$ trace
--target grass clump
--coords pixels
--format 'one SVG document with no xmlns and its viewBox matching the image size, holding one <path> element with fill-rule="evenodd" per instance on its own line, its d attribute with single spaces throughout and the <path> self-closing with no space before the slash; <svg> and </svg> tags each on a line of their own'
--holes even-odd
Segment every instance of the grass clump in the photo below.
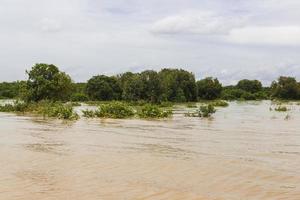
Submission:
<svg viewBox="0 0 300 200">
<path fill-rule="evenodd" d="M 221 100 L 217 100 L 219 101 L 215 101 L 211 103 L 212 106 L 217 107 L 228 107 L 229 106 L 228 102 Z"/>
<path fill-rule="evenodd" d="M 143 106 L 138 112 L 138 116 L 141 118 L 165 118 L 169 117 L 173 114 L 172 111 L 173 110 L 164 110 L 159 107 L 160 106 L 154 105 L 146 104 L 148 105 Z"/>
<path fill-rule="evenodd" d="M 200 106 L 200 107 L 196 112 L 192 113 L 187 113 L 186 116 L 191 117 L 200 117 L 205 118 L 212 117 L 210 116 L 216 112 L 216 110 L 212 104 L 209 104 L 207 105 Z"/>
</svg>

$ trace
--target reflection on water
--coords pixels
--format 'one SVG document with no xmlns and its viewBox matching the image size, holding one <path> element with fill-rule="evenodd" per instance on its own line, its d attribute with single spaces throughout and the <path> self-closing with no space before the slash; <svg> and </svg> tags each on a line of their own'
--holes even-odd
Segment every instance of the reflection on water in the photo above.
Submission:
<svg viewBox="0 0 300 200">
<path fill-rule="evenodd" d="M 117 199 L 199 199 L 211 200 L 260 199 L 272 200 L 276 199 L 295 200 L 300 199 L 300 123 L 300 106 L 293 104 L 288 106 L 292 109 L 288 113 L 290 118 L 286 120 L 287 113 L 282 113 L 269 110 L 271 103 L 267 101 L 261 102 L 234 102 L 227 108 L 220 108 L 212 119 L 184 118 L 184 107 L 177 107 L 176 114 L 172 119 L 151 121 L 147 120 L 122 120 L 100 119 L 90 120 L 82 119 L 76 122 L 64 122 L 4 113 L 0 113 L 0 199 L 70 199 L 74 200 Z"/>
</svg>

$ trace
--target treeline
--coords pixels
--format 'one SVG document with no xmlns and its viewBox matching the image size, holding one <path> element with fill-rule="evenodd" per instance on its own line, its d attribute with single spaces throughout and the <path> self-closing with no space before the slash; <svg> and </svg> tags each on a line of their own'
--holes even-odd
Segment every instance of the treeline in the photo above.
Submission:
<svg viewBox="0 0 300 200">
<path fill-rule="evenodd" d="M 139 73 L 128 72 L 114 76 L 98 75 L 91 78 L 85 83 L 74 83 L 69 75 L 60 71 L 55 65 L 41 64 L 36 64 L 31 70 L 26 72 L 29 80 L 10 83 L 0 83 L 0 98 L 19 98 L 28 101 L 52 100 L 55 101 L 109 101 L 113 100 L 136 101 L 142 101 L 156 103 L 167 101 L 176 102 L 192 102 L 200 100 L 213 100 L 217 99 L 232 100 L 251 100 L 272 99 L 274 98 L 295 100 L 300 99 L 300 84 L 292 77 L 281 77 L 272 83 L 270 87 L 263 87 L 261 82 L 257 80 L 240 80 L 237 85 L 229 86 L 224 86 L 219 82 L 217 78 L 208 77 L 197 81 L 193 73 L 187 71 L 182 69 L 163 69 L 160 71 L 147 70 Z"/>
</svg>

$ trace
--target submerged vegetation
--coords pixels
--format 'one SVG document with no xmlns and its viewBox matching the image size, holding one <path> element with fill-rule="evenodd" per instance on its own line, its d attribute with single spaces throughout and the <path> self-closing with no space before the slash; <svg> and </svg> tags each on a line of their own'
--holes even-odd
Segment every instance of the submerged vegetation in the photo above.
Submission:
<svg viewBox="0 0 300 200">
<path fill-rule="evenodd" d="M 79 118 L 78 114 L 74 111 L 72 105 L 68 104 L 64 104 L 59 102 L 41 101 L 37 103 L 29 102 L 31 103 L 17 101 L 11 104 L 0 105 L 0 111 L 3 112 L 11 112 L 24 113 L 22 114 L 28 113 L 40 115 L 45 117 L 70 120 L 75 120 Z"/>
<path fill-rule="evenodd" d="M 210 116 L 216 112 L 216 110 L 212 104 L 206 104 L 208 105 L 203 105 L 199 107 L 200 108 L 195 111 L 197 112 L 187 113 L 186 112 L 186 116 L 191 117 L 200 117 L 205 118 L 212 117 Z"/>
<path fill-rule="evenodd" d="M 165 118 L 169 117 L 173 114 L 172 111 L 173 110 L 165 110 L 156 105 L 152 105 L 148 104 L 144 106 L 138 111 L 138 116 L 141 118 Z"/>
<path fill-rule="evenodd" d="M 300 99 L 300 85 L 295 78 L 289 77 L 281 77 L 269 87 L 263 87 L 260 81 L 256 80 L 249 80 L 245 79 L 240 81 L 235 85 L 229 86 L 223 86 L 217 78 L 209 77 L 197 81 L 193 73 L 180 69 L 163 69 L 160 71 L 147 70 L 139 73 L 128 72 L 114 76 L 98 75 L 93 77 L 85 83 L 74 83 L 69 75 L 61 71 L 55 65 L 43 64 L 35 64 L 30 71 L 25 71 L 28 76 L 27 81 L 21 81 L 10 83 L 0 83 L 0 99 L 20 99 L 13 104 L 8 104 L 0 107 L 0 112 L 18 112 L 39 114 L 48 117 L 53 117 L 61 119 L 77 119 L 78 115 L 74 112 L 73 107 L 82 105 L 78 102 L 84 102 L 95 105 L 99 108 L 94 111 L 87 110 L 83 111 L 83 116 L 88 117 L 117 118 L 128 118 L 137 116 L 141 118 L 164 118 L 172 115 L 171 109 L 174 103 L 188 103 L 186 107 L 193 108 L 197 107 L 196 102 L 201 101 L 209 101 L 208 105 L 202 106 L 195 112 L 186 116 L 209 117 L 216 111 L 214 107 L 225 107 L 229 105 L 225 100 L 249 100 L 278 99 L 295 100 Z M 285 111 L 285 107 L 277 107 L 275 111 Z"/>
<path fill-rule="evenodd" d="M 97 110 L 83 110 L 83 116 L 89 118 L 109 118 L 120 119 L 129 118 L 137 116 L 141 118 L 166 118 L 172 115 L 172 110 L 163 109 L 157 105 L 146 104 L 146 105 L 141 106 L 137 106 L 135 110 L 130 104 L 119 102 L 109 102 L 111 103 L 108 103 L 100 104 Z"/>
</svg>

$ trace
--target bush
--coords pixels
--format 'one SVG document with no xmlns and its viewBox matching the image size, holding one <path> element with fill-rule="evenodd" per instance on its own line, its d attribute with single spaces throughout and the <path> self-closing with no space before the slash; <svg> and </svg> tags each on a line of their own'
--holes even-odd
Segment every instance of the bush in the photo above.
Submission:
<svg viewBox="0 0 300 200">
<path fill-rule="evenodd" d="M 105 118 L 127 118 L 135 116 L 133 115 L 135 114 L 133 108 L 128 105 L 124 103 L 118 102 L 112 102 L 114 103 L 102 104 L 100 105 L 97 111 L 95 111 L 95 115 L 98 117 Z"/>
<path fill-rule="evenodd" d="M 43 101 L 36 103 L 32 103 L 16 102 L 13 104 L 7 104 L 3 106 L 0 106 L 0 111 L 3 112 L 15 112 L 30 113 L 42 115 L 45 117 L 51 117 L 55 118 L 62 119 L 74 120 L 79 118 L 78 114 L 77 113 L 73 111 L 73 109 L 72 105 L 66 105 L 61 103 L 55 102 L 57 103 L 45 101 Z"/>
<path fill-rule="evenodd" d="M 62 119 L 74 120 L 79 118 L 78 114 L 73 111 L 73 107 L 71 105 L 67 105 L 59 104 L 55 103 L 57 104 L 48 105 L 43 107 L 37 112 L 43 115 L 45 117 L 51 117 L 55 118 Z"/>
<path fill-rule="evenodd" d="M 170 110 L 162 110 L 159 106 L 155 105 L 151 105 L 149 104 L 142 107 L 140 111 L 139 109 L 138 116 L 141 118 L 166 118 L 172 115 L 172 111 Z"/>
<path fill-rule="evenodd" d="M 82 112 L 84 117 L 88 118 L 92 118 L 96 117 L 95 111 L 91 110 L 83 110 Z"/>
<path fill-rule="evenodd" d="M 201 117 L 205 118 L 209 117 L 216 112 L 216 111 L 213 105 L 211 104 L 207 104 L 209 105 L 200 106 L 200 108 L 194 113 L 187 113 L 186 116 L 191 117 Z"/>
<path fill-rule="evenodd" d="M 72 94 L 71 99 L 72 102 L 83 102 L 88 101 L 88 99 L 87 95 L 86 95 L 82 93 L 74 93 L 76 94 Z"/>
</svg>

